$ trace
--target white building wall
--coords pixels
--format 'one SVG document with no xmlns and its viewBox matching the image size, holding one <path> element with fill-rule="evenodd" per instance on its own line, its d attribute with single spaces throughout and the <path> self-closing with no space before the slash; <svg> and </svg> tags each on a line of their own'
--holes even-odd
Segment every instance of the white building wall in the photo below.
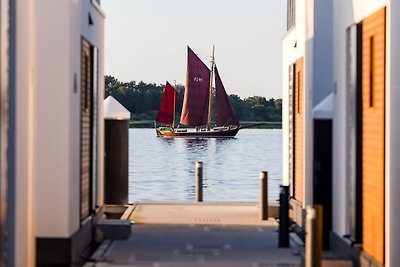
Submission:
<svg viewBox="0 0 400 267">
<path fill-rule="evenodd" d="M 346 28 L 352 24 L 354 19 L 353 5 L 351 1 L 341 0 L 343 1 L 336 1 L 334 5 L 334 27 L 333 34 L 334 46 L 333 51 L 334 65 L 333 69 L 334 91 L 333 147 L 333 170 L 332 174 L 333 178 L 333 190 L 332 194 L 333 200 L 333 215 L 332 228 L 334 232 L 340 236 L 349 233 L 349 220 L 347 207 L 348 197 L 345 192 L 347 191 L 346 168 L 348 160 L 346 156 L 346 78 Z"/>
<path fill-rule="evenodd" d="M 104 96 L 104 62 L 103 58 L 104 48 L 103 34 L 104 24 L 104 16 L 92 5 L 91 1 L 61 0 L 37 0 L 38 28 L 38 102 L 38 112 L 40 116 L 38 120 L 37 147 L 37 160 L 38 164 L 37 173 L 38 178 L 37 191 L 37 237 L 53 237 L 68 238 L 80 228 L 80 144 L 81 56 L 81 41 L 82 35 L 99 49 L 99 103 L 102 103 Z M 102 156 L 103 150 L 103 136 L 102 105 L 99 105 L 98 170 L 98 178 L 101 182 L 103 178 Z M 102 206 L 102 184 L 100 184 L 98 205 Z M 95 24 L 89 26 L 89 11 Z"/>
<path fill-rule="evenodd" d="M 352 2 L 352 6 L 351 10 L 353 11 L 354 22 L 359 22 L 376 11 L 387 5 L 389 2 L 389 0 L 353 0 L 347 2 Z"/>
<path fill-rule="evenodd" d="M 289 155 L 289 127 L 288 123 L 289 105 L 289 66 L 295 63 L 295 61 L 303 57 L 303 88 L 303 98 L 304 130 L 303 134 L 305 138 L 304 143 L 303 159 L 309 158 L 310 149 L 312 134 L 310 139 L 310 116 L 312 109 L 312 94 L 309 89 L 312 88 L 312 72 L 309 68 L 312 57 L 312 52 L 313 18 L 308 18 L 307 16 L 313 17 L 313 3 L 302 0 L 296 0 L 296 21 L 295 26 L 292 30 L 288 32 L 283 41 L 283 80 L 282 84 L 283 88 L 283 115 L 282 119 L 283 139 L 283 184 L 289 185 L 289 161 L 288 163 Z M 310 172 L 310 161 L 306 160 L 304 168 L 304 199 L 303 206 L 309 204 L 311 199 L 309 186 L 311 177 Z"/>
<path fill-rule="evenodd" d="M 334 109 L 333 132 L 333 230 L 337 235 L 342 236 L 349 233 L 350 221 L 348 207 L 349 196 L 346 194 L 347 190 L 347 176 L 346 169 L 349 162 L 346 152 L 347 147 L 346 140 L 346 118 L 347 114 L 346 105 L 347 101 L 346 74 L 346 32 L 347 28 L 383 7 L 388 2 L 383 0 L 375 1 L 355 0 L 351 1 L 345 0 L 334 1 L 334 23 L 333 38 L 334 42 L 333 53 L 333 60 L 334 64 L 333 68 L 334 92 Z"/>
<path fill-rule="evenodd" d="M 35 266 L 35 246 L 36 242 L 35 235 L 35 154 L 35 137 L 36 107 L 35 103 L 36 93 L 36 72 L 35 41 L 36 36 L 35 27 L 35 0 L 29 1 L 15 0 L 16 24 L 16 33 L 15 38 L 16 44 L 15 51 L 16 55 L 15 62 L 15 121 L 10 123 L 15 123 L 15 151 L 14 158 L 8 159 L 14 162 L 14 170 L 9 172 L 14 172 L 15 191 L 9 195 L 14 194 L 15 204 L 12 212 L 16 216 L 10 220 L 14 224 L 9 228 L 14 230 L 13 240 L 9 242 L 14 246 L 8 249 L 14 252 L 9 261 L 10 266 Z"/>
<path fill-rule="evenodd" d="M 69 118 L 69 125 L 76 125 L 76 127 L 70 127 L 69 131 L 69 140 L 71 143 L 71 152 L 69 155 L 69 168 L 72 172 L 71 175 L 75 179 L 70 179 L 69 184 L 70 188 L 75 192 L 75 197 L 70 200 L 69 213 L 71 215 L 69 228 L 71 229 L 70 233 L 77 230 L 80 225 L 80 211 L 80 198 L 80 128 L 81 96 L 81 37 L 81 23 L 85 18 L 87 22 L 87 17 L 83 17 L 82 6 L 86 2 L 90 3 L 90 1 L 69 1 L 69 23 L 72 30 L 69 36 L 69 49 L 72 56 L 70 56 L 71 60 L 68 70 L 69 76 L 73 81 L 73 93 L 69 95 L 70 99 L 71 111 Z"/>
<path fill-rule="evenodd" d="M 314 51 L 315 47 L 314 46 L 314 7 L 315 1 L 306 1 L 305 13 L 306 15 L 305 20 L 306 24 L 305 33 L 305 44 L 304 67 L 304 90 L 303 94 L 304 104 L 304 153 L 303 157 L 305 166 L 304 167 L 304 198 L 303 207 L 313 204 L 313 173 L 312 169 L 313 163 L 313 118 L 312 114 L 313 102 L 313 73 Z"/>
<path fill-rule="evenodd" d="M 97 40 L 99 51 L 98 87 L 98 95 L 99 101 L 98 110 L 99 114 L 98 119 L 98 129 L 99 133 L 98 138 L 98 182 L 98 194 L 97 205 L 100 206 L 104 205 L 104 152 L 104 141 L 105 137 L 104 125 L 105 122 L 104 117 L 104 105 L 103 105 L 105 90 L 105 77 L 104 79 L 105 70 L 104 58 L 105 46 L 104 42 L 105 38 L 104 33 L 105 21 L 103 16 L 101 19 L 97 19 L 99 26 L 103 30 L 97 34 Z M 99 13 L 98 16 L 102 16 Z"/>
<path fill-rule="evenodd" d="M 312 204 L 313 200 L 313 144 L 313 124 L 312 109 L 314 105 L 314 80 L 318 78 L 313 76 L 315 66 L 323 62 L 315 62 L 314 53 L 327 53 L 326 47 L 315 46 L 314 38 L 315 30 L 315 24 L 320 22 L 314 21 L 315 17 L 314 12 L 321 10 L 315 10 L 315 1 L 310 1 L 298 0 L 296 3 L 296 27 L 286 35 L 283 41 L 283 97 L 283 116 L 282 120 L 283 136 L 283 183 L 288 184 L 289 171 L 288 152 L 289 146 L 288 142 L 289 138 L 288 134 L 289 128 L 288 124 L 289 86 L 288 82 L 289 76 L 289 66 L 302 56 L 304 59 L 304 90 L 303 92 L 304 108 L 303 112 L 304 116 L 304 130 L 303 134 L 304 138 L 304 185 L 304 198 L 303 207 Z M 320 4 L 318 7 L 324 9 L 324 4 Z M 329 27 L 329 24 L 324 27 Z"/>
<path fill-rule="evenodd" d="M 283 74 L 282 81 L 283 90 L 282 95 L 283 99 L 282 112 L 282 120 L 283 142 L 283 185 L 289 185 L 289 142 L 288 144 L 289 138 L 289 77 L 289 66 L 295 63 L 296 60 L 304 56 L 304 42 L 300 42 L 300 37 L 298 26 L 290 32 L 285 37 L 283 41 L 283 54 L 282 61 L 283 59 L 282 67 L 283 65 L 282 76 Z M 297 46 L 295 49 L 294 46 L 297 42 Z"/>
<path fill-rule="evenodd" d="M 289 161 L 288 163 L 289 155 L 289 116 L 288 118 L 289 110 L 289 66 L 295 63 L 295 61 L 305 56 L 305 34 L 306 30 L 305 11 L 305 0 L 296 0 L 296 12 L 295 16 L 296 18 L 295 27 L 288 32 L 283 39 L 282 44 L 282 49 L 283 53 L 282 58 L 282 86 L 283 90 L 282 95 L 282 99 L 283 103 L 282 108 L 282 121 L 283 143 L 283 173 L 282 171 L 284 185 L 289 185 Z M 304 87 L 305 89 L 305 82 Z"/>
<path fill-rule="evenodd" d="M 334 0 L 318 0 L 314 2 L 314 34 L 313 38 L 314 42 L 313 59 L 313 107 L 317 105 L 328 96 L 332 91 L 332 87 L 333 61 L 332 55 L 333 39 L 332 35 L 333 27 L 333 13 L 332 9 Z"/>
<path fill-rule="evenodd" d="M 283 67 L 282 72 L 282 185 L 288 186 L 290 182 L 289 179 L 289 80 L 288 82 L 289 72 L 288 61 L 285 47 L 287 47 L 290 43 L 287 35 L 283 42 L 282 67 Z"/>
<path fill-rule="evenodd" d="M 104 155 L 104 121 L 103 116 L 104 86 L 104 49 L 105 51 L 104 42 L 104 26 L 105 16 L 102 10 L 96 8 L 90 1 L 86 1 L 82 3 L 81 22 L 81 27 L 82 35 L 93 45 L 99 50 L 98 59 L 98 113 L 98 163 L 98 194 L 97 205 L 100 206 L 104 203 L 103 197 L 104 191 L 103 179 L 104 173 L 103 160 L 104 158 L 99 155 Z M 87 20 L 89 12 L 93 21 L 93 25 L 89 25 Z M 80 60 L 79 62 L 79 69 L 80 67 Z"/>
<path fill-rule="evenodd" d="M 69 8 L 70 1 L 38 0 L 37 8 L 38 34 L 38 47 L 37 51 L 38 61 L 38 112 L 37 153 L 37 237 L 69 237 L 71 233 L 71 214 L 70 206 L 72 201 L 79 198 L 79 191 L 70 186 L 70 182 L 79 179 L 70 167 L 70 156 L 72 152 L 73 146 L 70 140 L 71 130 L 79 127 L 79 120 L 71 123 L 71 95 L 74 94 L 73 79 L 69 69 L 73 58 L 70 46 L 71 31 L 70 18 L 71 12 Z M 78 153 L 75 158 L 80 158 Z"/>
<path fill-rule="evenodd" d="M 400 193 L 400 165 L 398 161 L 400 157 L 400 105 L 397 103 L 400 98 L 400 59 L 400 52 L 398 48 L 400 41 L 400 15 L 399 17 L 400 4 L 400 0 L 392 0 L 388 2 L 387 15 L 387 68 L 386 81 L 387 86 L 386 91 L 386 173 L 385 201 L 386 203 L 385 218 L 385 227 L 386 231 L 385 238 L 385 252 L 386 266 L 393 267 L 400 266 L 400 258 L 398 254 L 400 243 L 399 234 L 400 236 Z"/>
<path fill-rule="evenodd" d="M 386 109 L 385 114 L 386 120 L 385 139 L 386 137 L 385 154 L 385 251 L 385 266 L 393 267 L 400 266 L 400 257 L 398 257 L 398 249 L 400 245 L 400 241 L 397 237 L 400 232 L 399 222 L 400 218 L 400 191 L 400 166 L 398 162 L 400 155 L 400 124 L 398 120 L 400 116 L 400 107 L 397 102 L 400 97 L 400 63 L 400 53 L 398 46 L 400 39 L 400 31 L 396 25 L 400 25 L 400 17 L 398 13 L 400 6 L 400 0 L 374 1 L 356 0 L 350 1 L 342 0 L 335 3 L 334 10 L 335 17 L 334 32 L 334 77 L 337 87 L 334 114 L 334 160 L 333 164 L 334 176 L 334 215 L 333 229 L 340 237 L 348 232 L 348 220 L 346 210 L 346 200 L 343 196 L 343 192 L 346 192 L 346 164 L 347 160 L 345 156 L 346 111 L 343 103 L 346 103 L 346 83 L 345 68 L 346 64 L 345 49 L 345 34 L 347 27 L 362 20 L 376 11 L 387 6 L 386 41 Z"/>
</svg>

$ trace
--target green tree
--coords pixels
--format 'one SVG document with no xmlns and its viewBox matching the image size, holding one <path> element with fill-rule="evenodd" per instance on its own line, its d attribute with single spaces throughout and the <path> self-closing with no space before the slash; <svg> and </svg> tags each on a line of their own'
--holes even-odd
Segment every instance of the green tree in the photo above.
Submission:
<svg viewBox="0 0 400 267">
<path fill-rule="evenodd" d="M 154 120 L 159 108 L 164 87 L 162 84 L 148 83 L 143 81 L 137 82 L 136 81 L 122 82 L 110 75 L 105 75 L 105 97 L 111 95 L 124 105 L 131 113 L 134 119 Z M 229 96 L 230 102 L 240 121 L 281 121 L 282 113 L 282 99 L 277 99 L 271 98 L 268 100 L 264 97 L 258 96 L 254 96 L 242 99 L 237 95 L 233 94 Z M 184 85 L 177 85 L 178 97 L 176 105 L 176 122 L 179 121 L 184 94 Z"/>
</svg>

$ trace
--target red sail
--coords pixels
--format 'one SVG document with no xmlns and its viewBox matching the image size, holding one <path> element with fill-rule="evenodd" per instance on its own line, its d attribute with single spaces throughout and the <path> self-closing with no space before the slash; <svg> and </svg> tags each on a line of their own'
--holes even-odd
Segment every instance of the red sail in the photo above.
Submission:
<svg viewBox="0 0 400 267">
<path fill-rule="evenodd" d="M 235 125 L 239 126 L 240 124 L 232 107 L 230 104 L 229 100 L 221 79 L 218 72 L 216 65 L 214 69 L 215 70 L 216 102 L 216 111 L 215 122 L 217 127 L 224 126 Z"/>
<path fill-rule="evenodd" d="M 161 102 L 160 106 L 159 111 L 156 118 L 157 121 L 166 124 L 173 124 L 174 115 L 175 111 L 175 105 L 177 97 L 177 93 L 175 89 L 167 82 L 166 83 L 165 89 L 164 91 Z"/>
<path fill-rule="evenodd" d="M 185 125 L 198 126 L 205 125 L 207 122 L 209 94 L 210 72 L 209 68 L 205 65 L 193 51 L 188 47 L 188 60 L 187 69 L 185 90 L 185 94 L 183 104 L 181 118 L 181 123 Z"/>
</svg>

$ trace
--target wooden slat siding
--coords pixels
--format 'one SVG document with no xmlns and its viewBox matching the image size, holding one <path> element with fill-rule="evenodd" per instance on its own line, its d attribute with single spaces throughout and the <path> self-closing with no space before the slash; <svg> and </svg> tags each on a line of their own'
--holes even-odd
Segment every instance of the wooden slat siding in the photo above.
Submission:
<svg viewBox="0 0 400 267">
<path fill-rule="evenodd" d="M 362 98 L 362 117 L 363 125 L 362 150 L 363 192 L 363 204 L 362 208 L 363 226 L 362 242 L 364 251 L 378 262 L 384 265 L 384 187 L 385 139 L 385 9 L 382 9 L 365 19 L 362 23 Z M 372 99 L 370 94 L 372 91 Z"/>
<path fill-rule="evenodd" d="M 303 131 L 304 127 L 303 106 L 303 92 L 304 88 L 303 81 L 304 80 L 303 73 L 303 57 L 295 62 L 295 75 L 294 84 L 295 82 L 294 99 L 295 103 L 294 104 L 294 198 L 299 201 L 303 202 L 304 195 L 303 191 L 304 183 L 303 172 L 304 174 L 304 162 L 303 158 L 304 146 L 304 138 Z"/>
<path fill-rule="evenodd" d="M 90 108 L 91 86 L 91 67 L 90 44 L 86 40 L 82 39 L 81 50 L 81 98 L 81 142 L 80 140 L 81 148 L 80 156 L 81 180 L 81 220 L 83 220 L 89 216 L 90 211 L 89 207 L 90 193 L 90 114 L 91 106 Z"/>
</svg>

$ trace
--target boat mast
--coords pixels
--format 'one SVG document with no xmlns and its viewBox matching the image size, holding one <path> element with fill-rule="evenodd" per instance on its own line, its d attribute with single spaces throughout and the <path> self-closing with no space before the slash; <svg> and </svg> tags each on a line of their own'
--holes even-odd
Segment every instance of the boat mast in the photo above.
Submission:
<svg viewBox="0 0 400 267">
<path fill-rule="evenodd" d="M 213 77 L 215 62 L 215 56 L 214 58 L 215 52 L 215 46 L 213 46 L 212 57 L 211 62 L 211 66 L 210 83 L 209 94 L 208 111 L 208 116 L 207 125 L 207 129 L 210 130 L 211 121 L 212 97 L 212 93 Z"/>
<path fill-rule="evenodd" d="M 174 122 L 175 122 L 176 105 L 176 90 L 177 92 L 176 84 L 176 80 L 174 80 L 174 84 L 175 86 L 174 91 L 175 89 L 174 95 L 173 108 L 174 106 L 173 111 L 173 117 L 172 128 L 175 128 Z"/>
</svg>

